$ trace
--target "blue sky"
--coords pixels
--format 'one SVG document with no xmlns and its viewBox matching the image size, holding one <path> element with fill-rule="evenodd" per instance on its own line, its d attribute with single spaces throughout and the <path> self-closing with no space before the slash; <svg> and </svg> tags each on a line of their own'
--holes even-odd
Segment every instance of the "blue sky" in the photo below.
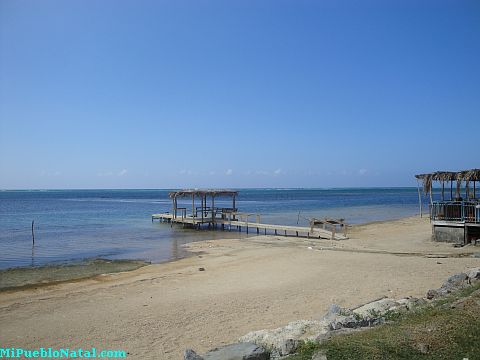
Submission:
<svg viewBox="0 0 480 360">
<path fill-rule="evenodd" d="M 414 186 L 414 173 L 480 167 L 480 1 L 468 1 L 300 1 L 42 1 L 1 0 L 0 11 L 0 188 L 112 188 Z"/>
</svg>

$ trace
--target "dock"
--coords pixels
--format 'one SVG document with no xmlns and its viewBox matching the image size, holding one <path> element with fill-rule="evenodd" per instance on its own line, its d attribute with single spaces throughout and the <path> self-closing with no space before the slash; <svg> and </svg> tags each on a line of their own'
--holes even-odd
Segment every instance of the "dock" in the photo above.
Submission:
<svg viewBox="0 0 480 360">
<path fill-rule="evenodd" d="M 228 190 L 196 190 L 183 190 L 169 193 L 169 195 L 172 200 L 172 212 L 159 213 L 152 215 L 152 221 L 156 220 L 167 223 L 171 226 L 178 224 L 188 228 L 197 229 L 207 227 L 210 229 L 220 229 L 226 231 L 244 231 L 248 234 L 252 230 L 258 233 L 291 236 L 300 236 L 310 238 L 319 238 L 337 240 L 343 240 L 347 239 L 346 232 L 347 227 L 342 218 L 338 220 L 332 219 L 310 219 L 310 226 L 299 226 L 283 225 L 262 223 L 260 214 L 256 214 L 239 212 L 235 205 L 235 199 L 238 194 L 238 191 Z M 226 208 L 221 208 L 215 207 L 215 198 L 221 196 L 232 196 L 232 207 Z M 191 197 L 192 201 L 192 205 L 191 212 L 187 213 L 187 207 L 179 207 L 177 197 Z M 200 196 L 201 202 L 201 207 L 195 207 L 195 198 Z M 207 196 L 211 196 L 211 206 L 207 206 Z M 337 225 L 343 232 L 343 234 L 337 231 Z"/>
<path fill-rule="evenodd" d="M 203 227 L 207 227 L 213 229 L 244 231 L 248 234 L 250 230 L 256 230 L 257 234 L 261 232 L 266 235 L 271 234 L 289 236 L 300 236 L 310 238 L 319 238 L 337 240 L 343 240 L 347 239 L 346 226 L 342 219 L 337 220 L 333 219 L 310 219 L 310 226 L 298 226 L 267 224 L 260 222 L 260 214 L 255 214 L 239 212 L 235 204 L 235 200 L 239 191 L 231 190 L 206 190 L 192 189 L 190 190 L 182 190 L 170 192 L 169 195 L 172 200 L 172 212 L 168 212 L 152 215 L 152 221 L 156 220 L 163 222 L 170 223 L 170 226 L 177 224 L 194 229 L 199 229 Z M 215 197 L 228 196 L 232 197 L 232 207 L 224 208 L 215 207 Z M 191 212 L 187 213 L 187 208 L 178 206 L 178 198 L 191 198 L 192 202 Z M 195 198 L 200 198 L 201 202 L 201 206 L 195 206 Z M 211 206 L 207 206 L 207 197 L 210 197 L 211 202 Z M 337 225 L 343 230 L 343 234 L 337 232 Z M 255 221 L 248 221 L 253 217 Z"/>
</svg>

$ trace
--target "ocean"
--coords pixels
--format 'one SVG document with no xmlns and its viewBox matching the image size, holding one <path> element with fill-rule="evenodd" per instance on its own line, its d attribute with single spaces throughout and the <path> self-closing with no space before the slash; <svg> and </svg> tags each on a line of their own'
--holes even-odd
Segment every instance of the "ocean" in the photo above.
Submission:
<svg viewBox="0 0 480 360">
<path fill-rule="evenodd" d="M 16 191 L 5 190 L 0 192 L 0 269 L 61 264 L 100 258 L 113 260 L 118 259 L 143 260 L 155 263 L 181 258 L 186 255 L 182 245 L 196 240 L 222 238 L 244 238 L 247 234 L 237 232 L 182 229 L 182 227 L 151 221 L 151 214 L 170 211 L 171 203 L 168 197 L 169 190 L 54 190 Z M 347 223 L 354 224 L 393 219 L 418 214 L 418 196 L 416 188 L 376 188 L 356 189 L 240 189 L 236 204 L 239 211 L 261 214 L 261 222 L 293 225 L 297 224 L 306 225 L 309 217 L 324 217 L 345 218 Z M 214 202 L 216 207 L 231 207 L 230 199 L 219 199 Z M 35 246 L 32 247 L 31 220 L 35 222 Z M 179 206 L 191 207 L 190 199 L 179 201 Z"/>
</svg>

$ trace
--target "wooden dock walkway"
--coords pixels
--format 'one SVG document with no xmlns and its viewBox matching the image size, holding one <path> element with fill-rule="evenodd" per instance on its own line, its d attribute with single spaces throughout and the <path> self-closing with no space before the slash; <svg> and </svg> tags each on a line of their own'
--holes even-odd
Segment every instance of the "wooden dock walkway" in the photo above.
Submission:
<svg viewBox="0 0 480 360">
<path fill-rule="evenodd" d="M 231 230 L 233 228 L 239 231 L 245 230 L 248 235 L 250 229 L 254 229 L 259 235 L 261 230 L 266 234 L 268 230 L 276 235 L 280 234 L 286 236 L 301 236 L 309 238 L 319 238 L 339 240 L 343 240 L 347 239 L 346 233 L 342 234 L 336 232 L 334 226 L 331 231 L 326 229 L 313 227 L 282 225 L 259 223 L 259 215 L 257 215 L 257 221 L 253 222 L 248 221 L 248 216 L 257 214 L 248 214 L 234 213 L 230 214 L 229 218 L 222 217 L 222 218 L 182 216 L 176 216 L 170 213 L 152 214 L 152 221 L 157 220 L 170 223 L 172 225 L 175 223 L 194 228 L 199 228 L 205 224 L 212 228 L 216 228 L 220 226 L 222 230 Z M 242 218 L 240 220 L 236 219 L 236 215 Z"/>
</svg>

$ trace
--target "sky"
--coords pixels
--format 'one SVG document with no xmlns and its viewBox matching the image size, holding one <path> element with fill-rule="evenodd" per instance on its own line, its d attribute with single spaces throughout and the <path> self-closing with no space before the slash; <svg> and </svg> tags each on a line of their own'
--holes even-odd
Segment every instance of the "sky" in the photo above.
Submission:
<svg viewBox="0 0 480 360">
<path fill-rule="evenodd" d="M 243 187 L 339 187 L 416 186 L 414 174 L 440 170 L 460 170 L 480 167 L 480 4 L 479 0 L 302 1 L 243 1 L 48 0 L 0 0 L 0 189 Z"/>
</svg>

